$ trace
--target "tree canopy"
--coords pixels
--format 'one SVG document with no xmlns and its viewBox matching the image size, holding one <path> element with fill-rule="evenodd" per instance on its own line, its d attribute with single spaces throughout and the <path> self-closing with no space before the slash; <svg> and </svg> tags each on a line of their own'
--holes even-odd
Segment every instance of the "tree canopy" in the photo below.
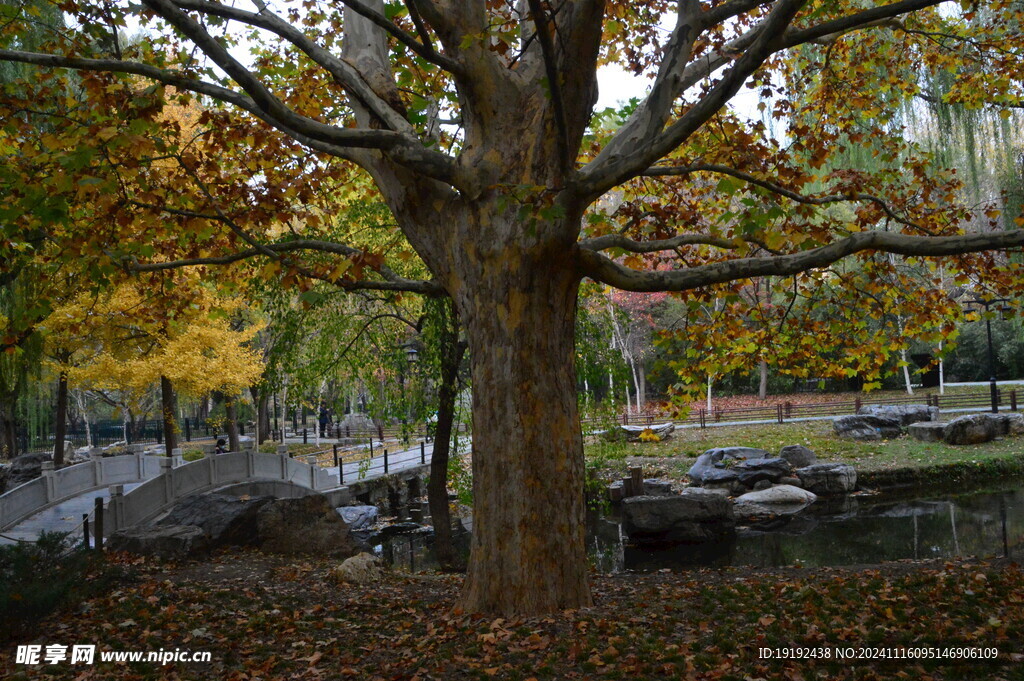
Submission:
<svg viewBox="0 0 1024 681">
<path fill-rule="evenodd" d="M 344 287 L 450 295 L 469 339 L 473 384 L 474 544 L 462 605 L 476 611 L 541 612 L 590 604 L 583 536 L 582 443 L 574 390 L 574 324 L 579 282 L 585 277 L 629 292 L 671 291 L 706 299 L 712 286 L 739 288 L 755 277 L 791 278 L 864 253 L 867 264 L 875 251 L 911 259 L 944 258 L 957 280 L 1003 296 L 1020 288 L 1019 269 L 994 249 L 1020 249 L 1024 231 L 1003 227 L 997 209 L 976 216 L 957 194 L 958 180 L 898 132 L 893 112 L 922 89 L 919 66 L 950 81 L 941 98 L 971 106 L 1017 107 L 1021 90 L 1024 7 L 1014 2 L 735 0 L 510 2 L 430 0 L 227 4 L 210 0 L 143 0 L 142 4 L 70 0 L 59 5 L 71 25 L 37 46 L 20 38 L 40 21 L 34 4 L 5 4 L 0 60 L 42 67 L 29 87 L 5 86 L 0 112 L 11 151 L 3 256 L 26 250 L 26 234 L 43 234 L 30 249 L 55 262 L 87 257 L 98 277 L 264 259 L 263 275 L 302 287 L 319 278 Z M 595 116 L 599 66 L 614 61 L 650 79 L 648 94 L 620 115 Z M 390 211 L 371 240 L 337 230 L 338 199 L 353 188 L 380 198 Z M 758 91 L 765 112 L 785 126 L 784 135 L 735 114 L 728 105 L 746 87 Z M 194 136 L 161 112 L 202 103 Z M 430 276 L 420 279 L 399 267 L 415 252 Z M 61 121 L 61 135 L 39 133 L 38 115 Z M 880 161 L 869 168 L 848 165 L 850 148 Z M 128 49 L 123 33 L 138 24 L 148 37 Z M 73 90 L 58 68 L 82 72 Z M 51 211 L 28 211 L 45 197 Z"/>
</svg>

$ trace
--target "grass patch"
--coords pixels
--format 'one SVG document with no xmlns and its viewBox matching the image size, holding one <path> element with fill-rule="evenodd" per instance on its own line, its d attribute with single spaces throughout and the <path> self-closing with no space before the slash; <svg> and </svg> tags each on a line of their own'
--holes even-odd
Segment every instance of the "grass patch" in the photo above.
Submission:
<svg viewBox="0 0 1024 681">
<path fill-rule="evenodd" d="M 677 429 L 670 439 L 658 443 L 590 442 L 585 447 L 588 462 L 615 471 L 625 471 L 627 459 L 663 459 L 662 467 L 670 471 L 685 472 L 697 456 L 708 449 L 719 447 L 744 446 L 764 449 L 774 454 L 786 445 L 803 445 L 814 451 L 821 460 L 849 463 L 862 473 L 891 471 L 900 469 L 958 465 L 984 466 L 990 463 L 1024 458 L 1024 438 L 1009 438 L 977 445 L 956 446 L 918 441 L 906 436 L 891 440 L 863 442 L 839 438 L 834 435 L 831 421 L 816 421 L 684 429 Z"/>
</svg>

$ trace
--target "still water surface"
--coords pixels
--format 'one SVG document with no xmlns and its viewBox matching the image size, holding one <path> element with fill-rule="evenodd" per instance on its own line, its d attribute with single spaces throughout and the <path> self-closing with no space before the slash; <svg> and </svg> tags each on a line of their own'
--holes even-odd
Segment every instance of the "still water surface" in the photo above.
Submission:
<svg viewBox="0 0 1024 681">
<path fill-rule="evenodd" d="M 616 515 L 593 515 L 588 520 L 588 549 L 596 571 L 604 573 L 734 565 L 761 567 L 800 565 L 811 567 L 870 564 L 894 560 L 976 556 L 980 557 L 1005 556 L 1024 561 L 1024 485 L 1002 490 L 897 500 L 877 497 L 851 497 L 830 501 L 820 500 L 798 515 L 768 523 L 741 527 L 733 540 L 702 546 L 687 545 L 654 549 L 634 547 L 622 533 Z M 428 537 L 401 535 L 388 540 L 381 548 L 384 558 L 400 569 L 417 570 L 436 568 Z M 468 552 L 468 536 L 461 537 L 459 543 Z"/>
</svg>

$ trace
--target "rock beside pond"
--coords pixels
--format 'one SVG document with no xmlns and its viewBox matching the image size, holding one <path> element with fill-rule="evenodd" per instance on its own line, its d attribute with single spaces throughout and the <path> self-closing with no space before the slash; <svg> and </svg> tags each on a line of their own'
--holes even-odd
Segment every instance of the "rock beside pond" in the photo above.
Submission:
<svg viewBox="0 0 1024 681">
<path fill-rule="evenodd" d="M 864 441 L 872 441 L 899 437 L 902 433 L 901 422 L 894 418 L 858 414 L 839 417 L 833 419 L 833 427 L 836 434 L 840 437 Z"/>
<path fill-rule="evenodd" d="M 712 448 L 700 455 L 688 472 L 689 477 L 698 484 L 721 483 L 738 480 L 740 476 L 732 468 L 739 462 L 751 459 L 766 459 L 771 457 L 770 453 L 761 449 L 745 447 Z"/>
<path fill-rule="evenodd" d="M 793 469 L 789 462 L 782 458 L 758 458 L 740 461 L 732 467 L 738 478 L 739 482 L 748 487 L 752 487 L 758 482 L 767 480 L 773 482 L 791 474 Z"/>
<path fill-rule="evenodd" d="M 747 493 L 736 499 L 734 509 L 737 516 L 744 517 L 753 517 L 771 515 L 787 515 L 799 512 L 815 501 L 817 497 L 814 493 L 798 487 L 787 485 L 777 485 L 766 489 Z"/>
<path fill-rule="evenodd" d="M 941 422 L 918 422 L 908 426 L 908 433 L 913 439 L 924 442 L 941 442 L 944 438 L 945 429 L 948 424 Z"/>
<path fill-rule="evenodd" d="M 778 457 L 784 459 L 792 465 L 792 467 L 797 468 L 808 466 L 817 463 L 818 459 L 814 452 L 805 446 L 799 445 L 790 445 L 782 448 L 779 453 Z"/>
<path fill-rule="evenodd" d="M 688 488 L 678 495 L 657 497 L 645 496 L 628 498 L 623 503 L 623 530 L 634 542 L 648 544 L 679 543 L 700 543 L 714 541 L 733 535 L 735 528 L 735 517 L 732 503 L 723 496 L 712 491 L 695 488 Z"/>
<path fill-rule="evenodd" d="M 857 477 L 855 469 L 848 464 L 836 463 L 821 463 L 797 469 L 796 473 L 800 480 L 802 488 L 820 496 L 824 496 L 846 494 L 855 490 Z"/>
<path fill-rule="evenodd" d="M 880 404 L 862 406 L 858 411 L 858 415 L 869 415 L 896 420 L 902 426 L 908 426 L 915 423 L 933 421 L 938 419 L 939 411 L 938 407 L 916 404 L 880 405 Z"/>
<path fill-rule="evenodd" d="M 106 543 L 107 548 L 112 551 L 122 551 L 165 559 L 180 559 L 207 549 L 209 545 L 204 531 L 195 525 L 160 525 L 158 526 L 142 526 L 119 530 L 111 534 Z"/>
<path fill-rule="evenodd" d="M 376 524 L 379 516 L 379 510 L 376 506 L 368 505 L 358 505 L 354 506 L 338 507 L 336 511 L 352 531 L 357 531 L 369 529 Z"/>
<path fill-rule="evenodd" d="M 313 494 L 298 498 L 276 499 L 260 508 L 256 518 L 260 547 L 264 551 L 291 555 L 300 554 L 350 556 L 358 552 L 347 525 L 323 495 Z"/>
<path fill-rule="evenodd" d="M 990 441 L 999 435 L 1002 425 L 1002 419 L 997 418 L 996 415 L 983 413 L 962 416 L 955 418 L 944 427 L 944 440 L 950 445 L 965 445 L 978 444 Z"/>
<path fill-rule="evenodd" d="M 187 497 L 179 502 L 162 518 L 155 525 L 160 526 L 195 526 L 202 530 L 209 544 L 214 547 L 230 545 L 252 545 L 258 542 L 256 517 L 261 508 L 274 500 L 272 496 L 265 496 L 246 498 L 214 493 Z"/>
</svg>

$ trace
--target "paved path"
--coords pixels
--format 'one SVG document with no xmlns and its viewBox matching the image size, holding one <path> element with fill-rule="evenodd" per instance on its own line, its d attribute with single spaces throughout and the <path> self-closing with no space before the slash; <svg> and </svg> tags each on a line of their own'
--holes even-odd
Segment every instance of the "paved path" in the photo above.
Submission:
<svg viewBox="0 0 1024 681">
<path fill-rule="evenodd" d="M 105 505 L 109 500 L 110 495 L 109 488 L 97 489 L 52 506 L 28 518 L 12 528 L 1 532 L 0 544 L 13 544 L 17 540 L 36 540 L 42 531 L 61 532 L 71 532 L 73 540 L 82 537 L 82 515 L 87 514 L 92 515 L 96 497 L 103 498 Z M 142 483 L 123 484 L 124 491 L 127 492 L 137 487 Z"/>
<path fill-rule="evenodd" d="M 18 540 L 35 540 L 42 531 L 72 532 L 74 536 L 81 536 L 82 514 L 92 514 L 97 496 L 103 498 L 105 504 L 109 499 L 109 488 L 88 492 L 45 509 L 0 534 L 0 544 L 11 544 Z M 342 463 L 344 475 L 341 486 L 385 476 L 383 449 L 375 445 L 373 459 L 368 458 L 359 461 Z M 389 451 L 387 458 L 387 473 L 392 474 L 422 465 L 423 461 L 429 463 L 433 450 L 433 444 L 425 444 L 422 454 L 419 445 L 399 451 Z M 138 487 L 141 483 L 123 484 L 125 494 Z M 337 466 L 323 469 L 337 477 L 339 470 Z"/>
</svg>

